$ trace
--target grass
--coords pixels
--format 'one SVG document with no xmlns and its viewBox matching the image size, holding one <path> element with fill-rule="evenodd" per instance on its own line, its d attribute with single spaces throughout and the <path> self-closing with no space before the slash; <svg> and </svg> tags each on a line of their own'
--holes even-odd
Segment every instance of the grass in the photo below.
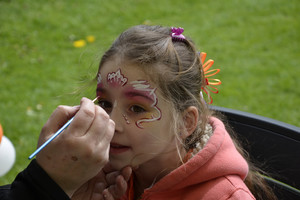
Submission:
<svg viewBox="0 0 300 200">
<path fill-rule="evenodd" d="M 131 26 L 138 24 L 155 24 L 171 26 L 180 26 L 185 28 L 185 34 L 193 38 L 200 50 L 208 53 L 208 58 L 213 58 L 215 62 L 214 67 L 222 68 L 218 76 L 223 82 L 219 88 L 220 94 L 213 95 L 214 105 L 231 108 L 253 113 L 285 122 L 300 127 L 300 116 L 299 112 L 300 98 L 300 83 L 299 79 L 300 71 L 300 23 L 300 3 L 296 0 L 268 0 L 260 1 L 256 0 L 208 1 L 189 0 L 185 1 L 173 0 L 160 1 L 134 0 L 123 1 L 119 0 L 106 1 L 102 0 L 92 0 L 88 1 L 80 0 L 69 1 L 51 0 L 46 1 L 12 0 L 0 0 L 0 122 L 4 129 L 4 134 L 14 143 L 17 153 L 17 160 L 12 170 L 0 179 L 0 185 L 9 183 L 13 180 L 17 173 L 26 167 L 28 163 L 27 157 L 34 151 L 40 130 L 53 110 L 60 104 L 77 105 L 82 94 L 91 98 L 94 94 L 92 89 L 81 94 L 74 95 L 70 94 L 87 79 L 95 75 L 101 54 L 122 31 Z M 89 35 L 96 36 L 96 41 L 81 48 L 74 48 L 71 43 L 77 39 L 84 39 Z"/>
</svg>

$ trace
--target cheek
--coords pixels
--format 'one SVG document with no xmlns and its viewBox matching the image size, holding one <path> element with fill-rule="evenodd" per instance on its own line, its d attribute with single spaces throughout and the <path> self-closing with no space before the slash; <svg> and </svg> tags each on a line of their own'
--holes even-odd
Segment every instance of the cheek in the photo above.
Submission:
<svg viewBox="0 0 300 200">
<path fill-rule="evenodd" d="M 122 117 L 124 121 L 124 126 L 128 127 L 127 128 L 127 131 L 132 133 L 136 135 L 145 135 L 146 137 L 150 135 L 152 135 L 160 129 L 160 123 L 157 122 L 159 121 L 155 121 L 146 123 L 141 123 L 145 120 L 151 119 L 152 114 L 150 113 L 146 113 L 148 114 L 143 115 L 143 117 L 138 118 L 134 118 L 130 117 L 127 115 L 123 114 Z"/>
<path fill-rule="evenodd" d="M 136 120 L 135 121 L 135 125 L 140 129 L 148 128 L 151 127 L 155 126 L 156 123 L 153 122 L 157 120 L 153 120 L 153 116 L 152 118 L 153 114 L 151 113 L 146 113 L 146 114 Z M 148 123 L 145 123 L 146 122 Z M 150 123 L 151 122 L 153 123 Z"/>
<path fill-rule="evenodd" d="M 145 114 L 141 117 L 131 117 L 125 114 L 122 114 L 122 117 L 126 124 L 130 126 L 134 126 L 134 128 L 138 128 L 139 131 L 143 130 L 145 128 L 151 127 L 155 126 L 155 123 L 143 123 L 143 125 L 142 126 L 142 122 L 144 122 L 149 119 L 151 119 L 152 114 L 150 113 L 146 113 L 148 114 Z"/>
<path fill-rule="evenodd" d="M 137 127 L 141 128 L 142 129 L 146 126 L 148 127 L 149 124 L 153 126 L 154 125 L 153 122 L 160 121 L 162 116 L 162 113 L 158 107 L 154 106 L 152 112 L 148 112 L 144 114 L 135 121 Z"/>
</svg>

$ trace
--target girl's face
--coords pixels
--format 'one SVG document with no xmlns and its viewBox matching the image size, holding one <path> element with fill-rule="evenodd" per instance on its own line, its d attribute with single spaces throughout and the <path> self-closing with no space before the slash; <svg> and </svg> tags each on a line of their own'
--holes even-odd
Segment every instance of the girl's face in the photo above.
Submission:
<svg viewBox="0 0 300 200">
<path fill-rule="evenodd" d="M 98 75 L 97 94 L 99 97 L 99 104 L 110 116 L 115 123 L 115 133 L 110 145 L 110 162 L 113 167 L 117 169 L 121 169 L 125 166 L 130 165 L 134 167 L 149 166 L 157 167 L 161 164 L 169 161 L 165 160 L 170 156 L 177 155 L 175 137 L 174 133 L 172 132 L 171 113 L 170 105 L 163 99 L 156 84 L 149 80 L 144 72 L 137 66 L 133 64 L 123 64 L 119 65 L 112 61 L 104 64 Z"/>
</svg>

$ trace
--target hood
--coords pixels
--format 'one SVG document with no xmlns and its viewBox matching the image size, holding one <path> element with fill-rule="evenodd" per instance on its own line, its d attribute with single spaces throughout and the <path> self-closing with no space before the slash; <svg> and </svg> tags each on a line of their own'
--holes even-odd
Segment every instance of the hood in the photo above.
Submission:
<svg viewBox="0 0 300 200">
<path fill-rule="evenodd" d="M 227 132 L 223 123 L 218 119 L 213 117 L 210 119 L 210 123 L 213 128 L 213 134 L 203 149 L 183 165 L 178 168 L 163 178 L 158 182 L 150 189 L 153 191 L 161 191 L 166 190 L 171 188 L 175 190 L 182 189 L 220 177 L 230 175 L 238 175 L 243 181 L 247 175 L 248 171 L 248 165 L 244 158 L 240 154 L 235 147 L 231 138 Z"/>
</svg>

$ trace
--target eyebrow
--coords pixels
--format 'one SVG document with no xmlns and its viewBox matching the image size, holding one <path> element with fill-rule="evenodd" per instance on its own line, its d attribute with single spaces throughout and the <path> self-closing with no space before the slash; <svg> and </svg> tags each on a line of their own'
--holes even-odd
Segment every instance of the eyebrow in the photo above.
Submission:
<svg viewBox="0 0 300 200">
<path fill-rule="evenodd" d="M 138 96 L 146 99 L 152 102 L 155 101 L 154 98 L 152 98 L 149 94 L 148 96 L 145 92 L 131 91 L 125 91 L 124 94 L 126 97 L 133 97 Z"/>
<path fill-rule="evenodd" d="M 123 94 L 125 94 L 123 95 L 130 98 L 131 97 L 141 97 L 152 102 L 156 101 L 154 100 L 156 99 L 147 93 L 149 92 L 143 91 L 136 91 L 132 89 L 127 89 L 129 90 L 125 90 Z M 109 93 L 107 89 L 102 87 L 97 87 L 96 91 L 97 93 L 99 92 L 104 94 L 102 95 L 107 95 L 105 94 Z"/>
</svg>

